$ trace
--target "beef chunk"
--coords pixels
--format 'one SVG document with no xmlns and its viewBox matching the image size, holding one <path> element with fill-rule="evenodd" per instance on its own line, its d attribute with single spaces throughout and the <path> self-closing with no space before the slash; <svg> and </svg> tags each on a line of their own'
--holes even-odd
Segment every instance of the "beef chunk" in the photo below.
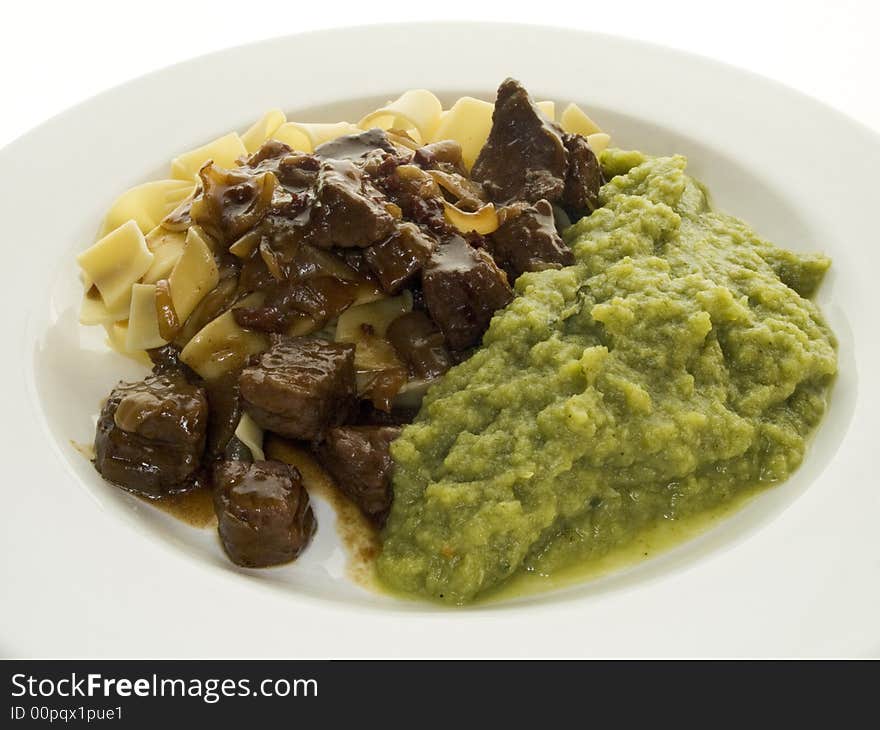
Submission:
<svg viewBox="0 0 880 730">
<path fill-rule="evenodd" d="M 317 456 L 321 464 L 332 476 L 341 490 L 373 521 L 380 525 L 384 522 L 392 501 L 391 474 L 393 464 L 389 451 L 389 445 L 400 433 L 400 428 L 389 426 L 346 426 L 332 429 L 317 450 Z"/>
<path fill-rule="evenodd" d="M 543 198 L 555 203 L 561 198 L 564 190 L 567 161 L 567 152 L 558 129 L 542 115 L 530 98 L 526 90 L 515 80 L 507 79 L 499 87 L 493 115 L 493 123 L 489 136 L 472 169 L 472 178 L 483 183 L 487 193 L 494 202 L 504 203 L 519 199 L 534 202 Z"/>
<path fill-rule="evenodd" d="M 131 384 L 121 383 L 111 392 L 100 414 L 95 439 L 95 466 L 105 479 L 129 490 L 150 497 L 160 497 L 190 488 L 202 462 L 208 419 L 208 403 L 203 389 L 188 382 L 182 373 L 169 371 L 151 376 L 140 382 Z"/>
<path fill-rule="evenodd" d="M 392 145 L 384 131 L 374 128 L 357 134 L 343 136 L 320 145 L 315 149 L 314 153 L 318 158 L 356 161 L 362 159 L 376 150 L 392 153 L 396 153 L 396 148 Z"/>
<path fill-rule="evenodd" d="M 355 246 L 366 247 L 388 236 L 394 229 L 394 219 L 386 209 L 386 201 L 352 161 L 345 160 L 324 160 L 321 165 L 316 190 L 317 201 L 310 218 L 310 241 L 323 249 L 335 246 L 346 247 Z"/>
<path fill-rule="evenodd" d="M 222 461 L 215 463 L 213 471 L 214 505 L 218 520 L 219 533 L 226 553 L 234 563 L 247 567 L 265 567 L 289 562 L 295 559 L 308 544 L 316 528 L 316 521 L 297 469 L 281 462 L 273 461 L 244 462 L 240 461 Z"/>
<path fill-rule="evenodd" d="M 512 291 L 505 274 L 485 251 L 471 247 L 462 237 L 453 234 L 449 236 L 433 255 L 423 271 L 422 284 L 425 301 L 431 318 L 437 323 L 452 349 L 461 350 L 478 343 L 488 326 L 494 312 L 512 300 Z"/>
<path fill-rule="evenodd" d="M 364 260 L 384 290 L 389 293 L 396 294 L 420 271 L 437 246 L 435 240 L 413 223 L 401 223 L 390 237 L 364 250 Z"/>
<path fill-rule="evenodd" d="M 507 219 L 490 237 L 489 249 L 495 260 L 506 272 L 511 282 L 527 271 L 534 271 L 571 265 L 574 261 L 572 252 L 563 242 L 556 229 L 552 206 L 547 200 L 540 200 L 532 206 L 522 208 L 519 214 Z"/>
<path fill-rule="evenodd" d="M 356 386 L 354 367 L 354 345 L 327 342 L 313 338 L 297 337 L 277 337 L 269 350 L 260 355 L 254 364 L 244 369 L 239 379 L 239 386 L 245 409 L 261 427 L 290 438 L 308 440 L 320 438 L 328 428 L 343 423 L 353 407 Z"/>
<path fill-rule="evenodd" d="M 598 207 L 599 203 L 598 197 L 600 188 L 603 182 L 601 167 L 596 156 L 583 136 L 576 135 L 564 135 L 563 140 L 568 153 L 568 165 L 562 202 L 568 209 L 580 213 L 590 213 Z"/>
<path fill-rule="evenodd" d="M 407 365 L 411 374 L 417 378 L 432 379 L 440 376 L 451 367 L 451 360 L 444 337 L 435 323 L 422 311 L 411 311 L 395 319 L 388 327 L 386 337 L 392 344 L 401 360 Z"/>
</svg>

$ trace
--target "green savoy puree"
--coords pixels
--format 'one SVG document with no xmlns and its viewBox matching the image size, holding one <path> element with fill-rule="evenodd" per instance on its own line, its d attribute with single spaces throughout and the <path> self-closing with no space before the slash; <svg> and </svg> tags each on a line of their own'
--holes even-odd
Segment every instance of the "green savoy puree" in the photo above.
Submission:
<svg viewBox="0 0 880 730">
<path fill-rule="evenodd" d="M 468 602 L 522 570 L 547 575 L 609 555 L 660 523 L 692 517 L 733 501 L 747 490 L 784 481 L 801 463 L 810 434 L 822 417 L 836 366 L 836 341 L 811 299 L 831 262 L 824 256 L 789 252 L 761 239 L 742 221 L 711 209 L 702 186 L 686 174 L 683 156 L 650 158 L 640 153 L 612 150 L 602 156 L 608 182 L 601 190 L 602 207 L 564 232 L 577 262 L 571 267 L 522 275 L 516 283 L 517 298 L 495 316 L 480 349 L 431 388 L 417 418 L 393 444 L 395 498 L 377 564 L 378 575 L 391 589 L 454 603 Z"/>
</svg>

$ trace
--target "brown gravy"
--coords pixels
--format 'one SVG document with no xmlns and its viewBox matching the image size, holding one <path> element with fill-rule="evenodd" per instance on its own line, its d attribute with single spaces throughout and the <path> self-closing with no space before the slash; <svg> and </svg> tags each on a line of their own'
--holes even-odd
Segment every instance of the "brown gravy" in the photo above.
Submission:
<svg viewBox="0 0 880 730">
<path fill-rule="evenodd" d="M 373 565 L 380 548 L 379 531 L 347 497 L 336 486 L 326 472 L 305 449 L 293 442 L 267 434 L 266 449 L 267 457 L 288 463 L 297 467 L 302 475 L 303 482 L 310 495 L 318 495 L 332 505 L 336 515 L 336 528 L 349 557 L 348 571 L 351 578 L 365 587 L 375 587 Z M 206 487 L 202 486 L 188 492 L 155 499 L 135 495 L 142 501 L 197 529 L 215 528 L 217 523 L 211 491 Z M 72 447 L 91 462 L 94 458 L 94 445 L 71 441 Z"/>
<path fill-rule="evenodd" d="M 207 487 L 200 486 L 188 492 L 155 499 L 140 497 L 143 501 L 196 528 L 203 529 L 216 526 L 217 522 L 211 492 Z"/>
<path fill-rule="evenodd" d="M 265 448 L 267 458 L 274 459 L 293 465 L 300 471 L 303 483 L 310 495 L 316 495 L 330 503 L 336 514 L 336 529 L 349 556 L 348 575 L 359 584 L 368 587 L 374 587 L 374 562 L 380 548 L 379 531 L 363 514 L 358 507 L 341 492 L 326 472 L 305 449 L 293 442 L 267 433 Z"/>
</svg>

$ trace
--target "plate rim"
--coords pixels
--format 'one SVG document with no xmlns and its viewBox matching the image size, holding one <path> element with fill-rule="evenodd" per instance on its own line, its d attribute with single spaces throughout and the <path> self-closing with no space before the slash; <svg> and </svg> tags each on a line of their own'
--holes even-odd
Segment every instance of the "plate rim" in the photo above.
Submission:
<svg viewBox="0 0 880 730">
<path fill-rule="evenodd" d="M 103 103 L 132 88 L 151 80 L 157 80 L 169 75 L 181 74 L 181 69 L 193 68 L 197 65 L 238 54 L 248 54 L 273 45 L 318 38 L 339 37 L 346 35 L 381 35 L 407 29 L 428 29 L 433 33 L 449 34 L 453 28 L 459 33 L 472 33 L 479 28 L 522 33 L 525 29 L 545 37 L 561 33 L 567 34 L 571 37 L 584 37 L 598 40 L 599 44 L 611 45 L 620 44 L 627 46 L 648 49 L 648 54 L 671 55 L 698 65 L 716 67 L 714 73 L 728 74 L 751 79 L 745 84 L 756 83 L 772 86 L 784 91 L 837 116 L 839 123 L 856 126 L 871 139 L 876 151 L 880 149 L 880 135 L 875 130 L 814 98 L 800 92 L 777 81 L 721 61 L 652 43 L 606 34 L 599 34 L 552 26 L 539 26 L 517 23 L 449 23 L 398 23 L 314 31 L 302 34 L 286 35 L 220 50 L 157 70 L 99 93 L 59 113 L 0 149 L 0 163 L 15 155 L 17 151 L 25 148 L 41 135 L 60 124 L 65 124 L 67 119 L 86 113 L 97 103 Z M 72 644 L 66 649 L 81 655 L 94 652 L 101 654 L 113 653 L 124 645 L 106 644 L 106 637 L 89 635 L 89 644 L 77 647 Z M 12 638 L 2 637 L 1 642 L 9 641 L 14 652 L 19 653 L 31 651 L 30 646 L 36 646 L 38 651 L 44 651 L 50 647 L 40 644 L 33 631 L 23 633 Z M 210 574 L 209 583 L 217 582 L 218 590 L 223 582 L 222 591 L 231 595 L 244 592 L 239 578 L 230 572 L 231 581 L 222 581 L 215 571 L 206 571 Z M 578 616 L 571 605 L 564 608 L 550 606 L 547 613 L 567 622 L 568 627 Z M 438 612 L 432 611 L 416 612 L 418 617 L 414 622 L 431 624 L 435 622 L 437 615 L 448 618 L 449 612 L 444 610 Z M 478 611 L 458 614 L 469 617 L 461 621 L 471 625 L 485 624 L 485 613 L 492 614 L 492 610 L 486 612 Z M 25 615 L 21 609 L 26 606 L 27 592 L 15 594 L 17 601 L 11 614 Z M 122 531 L 118 529 L 120 525 L 111 525 L 112 519 L 104 520 L 107 534 L 116 536 L 127 531 L 126 525 Z M 867 651 L 876 652 L 880 644 L 880 632 L 875 631 L 874 636 L 868 640 Z M 8 563 L 8 557 L 1 575 L 14 581 L 19 577 Z M 415 654 L 430 654 L 432 642 L 424 640 L 413 646 L 425 648 Z M 336 619 L 344 620 L 348 610 L 336 608 L 327 610 Z M 36 387 L 31 380 L 32 373 L 25 372 L 25 379 L 31 399 L 35 395 L 31 386 Z M 173 548 L 166 551 L 170 564 L 177 566 L 176 553 Z M 385 623 L 377 617 L 361 617 L 365 623 Z M 522 617 L 506 618 L 505 623 L 522 623 Z M 185 573 L 194 575 L 201 572 L 191 565 Z M 248 109 L 248 116 L 254 116 L 260 113 L 261 109 Z M 23 343 L 27 345 L 30 332 L 22 331 Z M 77 510 L 82 508 L 81 500 L 71 499 L 69 505 L 78 504 Z M 434 642 L 435 650 L 445 654 L 445 648 Z M 94 602 L 87 598 L 85 602 L 94 610 Z M 313 608 L 297 606 L 310 614 Z M 335 651 L 326 655 L 339 655 L 338 647 L 334 647 Z M 497 642 L 503 639 L 503 634 L 492 638 Z M 5 363 L 0 372 L 9 372 Z M 582 645 L 578 648 L 584 652 L 589 647 Z M 628 653 L 628 649 L 621 647 L 621 654 Z M 407 653 L 406 647 L 400 647 L 401 653 Z M 146 551 L 153 549 L 151 540 Z M 4 526 L 8 526 L 8 518 L 5 518 Z M 665 653 L 658 644 L 659 653 Z M 198 648 L 195 653 L 200 653 L 204 649 Z M 546 645 L 550 647 L 554 643 L 548 641 Z M 260 586 L 261 594 L 266 586 Z M 6 648 L 0 642 L 0 649 Z M 59 653 L 50 649 L 49 653 Z M 640 592 L 637 586 L 633 591 Z M 26 346 L 22 352 L 28 352 Z M 183 655 L 188 655 L 185 648 Z M 487 630 L 483 625 L 481 631 Z M 875 594 L 873 600 L 878 600 Z"/>
</svg>

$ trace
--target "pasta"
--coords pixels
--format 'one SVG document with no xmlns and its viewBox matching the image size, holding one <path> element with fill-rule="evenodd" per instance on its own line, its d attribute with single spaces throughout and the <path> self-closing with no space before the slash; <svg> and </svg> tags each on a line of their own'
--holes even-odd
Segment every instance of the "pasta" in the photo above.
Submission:
<svg viewBox="0 0 880 730">
<path fill-rule="evenodd" d="M 160 336 L 156 306 L 156 286 L 149 284 L 134 284 L 132 288 L 132 295 L 125 344 L 125 351 L 130 352 L 151 349 L 164 346 L 167 342 Z"/>
<path fill-rule="evenodd" d="M 127 332 L 128 326 L 126 321 L 104 325 L 107 333 L 108 342 L 113 350 L 123 353 L 126 351 L 126 346 Z"/>
<path fill-rule="evenodd" d="M 335 341 L 356 343 L 355 366 L 358 370 L 369 371 L 376 371 L 398 366 L 399 362 L 393 348 L 383 339 L 391 322 L 401 315 L 412 310 L 412 294 L 406 290 L 401 296 L 381 299 L 373 302 L 348 308 L 339 317 L 335 333 Z"/>
<path fill-rule="evenodd" d="M 555 121 L 556 117 L 555 112 L 555 103 L 552 101 L 543 101 L 539 102 L 536 102 L 536 105 L 545 116 L 551 121 Z"/>
<path fill-rule="evenodd" d="M 80 323 L 84 325 L 106 325 L 124 319 L 128 314 L 128 310 L 124 307 L 113 310 L 108 309 L 96 288 L 89 286 L 84 293 L 81 304 L 79 319 Z"/>
<path fill-rule="evenodd" d="M 278 128 L 286 122 L 286 116 L 280 109 L 274 109 L 267 112 L 248 129 L 245 133 L 241 135 L 242 142 L 249 155 L 253 153 L 266 141 L 271 138 Z"/>
<path fill-rule="evenodd" d="M 132 188 L 117 198 L 104 218 L 99 234 L 100 238 L 130 220 L 134 220 L 144 234 L 158 226 L 162 219 L 177 207 L 179 203 L 191 194 L 195 188 L 192 182 L 174 179 L 149 182 Z"/>
<path fill-rule="evenodd" d="M 600 155 L 608 146 L 610 142 L 610 135 L 601 132 L 588 135 L 586 138 L 595 155 Z"/>
<path fill-rule="evenodd" d="M 186 233 L 182 231 L 171 231 L 161 226 L 157 226 L 146 237 L 147 246 L 154 255 L 153 262 L 142 278 L 142 283 L 154 284 L 160 280 L 168 277 L 183 252 L 186 238 Z"/>
<path fill-rule="evenodd" d="M 461 145 L 463 162 L 469 171 L 487 138 L 491 129 L 493 108 L 491 103 L 470 97 L 462 97 L 447 111 L 443 112 L 433 135 L 430 141 L 438 141 L 448 139 L 453 139 Z"/>
<path fill-rule="evenodd" d="M 570 103 L 563 112 L 560 121 L 561 125 L 565 131 L 571 134 L 580 134 L 586 137 L 593 134 L 601 132 L 599 126 L 582 110 L 575 103 Z"/>
<path fill-rule="evenodd" d="M 263 351 L 268 348 L 269 341 L 267 336 L 253 331 L 243 329 L 236 323 L 233 312 L 229 310 L 207 324 L 189 341 L 180 354 L 180 359 L 202 377 L 210 380 L 221 376 L 242 366 L 249 356 Z M 240 306 L 254 305 L 260 299 L 259 295 L 252 295 L 239 303 Z"/>
<path fill-rule="evenodd" d="M 257 423 L 253 420 L 249 414 L 243 412 L 234 433 L 237 438 L 249 449 L 254 460 L 260 461 L 265 459 L 263 447 L 264 436 L 263 431 Z"/>
<path fill-rule="evenodd" d="M 412 296 L 408 291 L 400 296 L 392 298 L 387 298 L 364 304 L 350 307 L 340 315 L 336 329 L 335 340 L 345 342 L 356 342 L 363 329 L 363 325 L 368 325 L 373 332 L 380 336 L 384 336 L 388 327 L 393 320 L 402 314 L 412 310 Z"/>
<path fill-rule="evenodd" d="M 484 235 L 491 233 L 499 227 L 499 220 L 494 205 L 490 203 L 483 206 L 475 212 L 465 212 L 444 200 L 444 215 L 447 221 L 453 225 L 460 231 L 464 233 L 475 232 Z"/>
<path fill-rule="evenodd" d="M 130 220 L 103 237 L 91 247 L 79 255 L 77 259 L 80 266 L 100 293 L 107 308 L 113 311 L 128 304 L 131 294 L 131 288 L 149 268 L 154 257 L 153 253 L 148 250 L 144 236 L 134 219 Z"/>
<path fill-rule="evenodd" d="M 127 320 L 105 325 L 105 330 L 107 334 L 107 343 L 110 348 L 116 352 L 129 358 L 147 367 L 152 365 L 147 353 L 141 350 L 131 352 L 126 349 L 128 326 Z"/>
<path fill-rule="evenodd" d="M 216 286 L 219 280 L 219 271 L 212 250 L 197 227 L 193 227 L 188 230 L 182 254 L 174 266 L 168 280 L 173 307 L 180 322 L 184 322 L 207 293 Z"/>
<path fill-rule="evenodd" d="M 419 143 L 432 139 L 440 120 L 442 106 L 434 94 L 424 89 L 408 90 L 394 101 L 362 118 L 358 125 L 362 129 L 377 127 L 384 129 L 403 129 L 412 135 Z M 417 132 L 417 136 L 412 134 L 413 131 Z"/>
<path fill-rule="evenodd" d="M 171 165 L 171 174 L 175 179 L 191 181 L 197 178 L 200 169 L 208 160 L 212 160 L 218 165 L 225 168 L 234 167 L 237 159 L 248 153 L 238 133 L 232 132 L 205 145 L 183 154 L 173 159 Z"/>
</svg>

